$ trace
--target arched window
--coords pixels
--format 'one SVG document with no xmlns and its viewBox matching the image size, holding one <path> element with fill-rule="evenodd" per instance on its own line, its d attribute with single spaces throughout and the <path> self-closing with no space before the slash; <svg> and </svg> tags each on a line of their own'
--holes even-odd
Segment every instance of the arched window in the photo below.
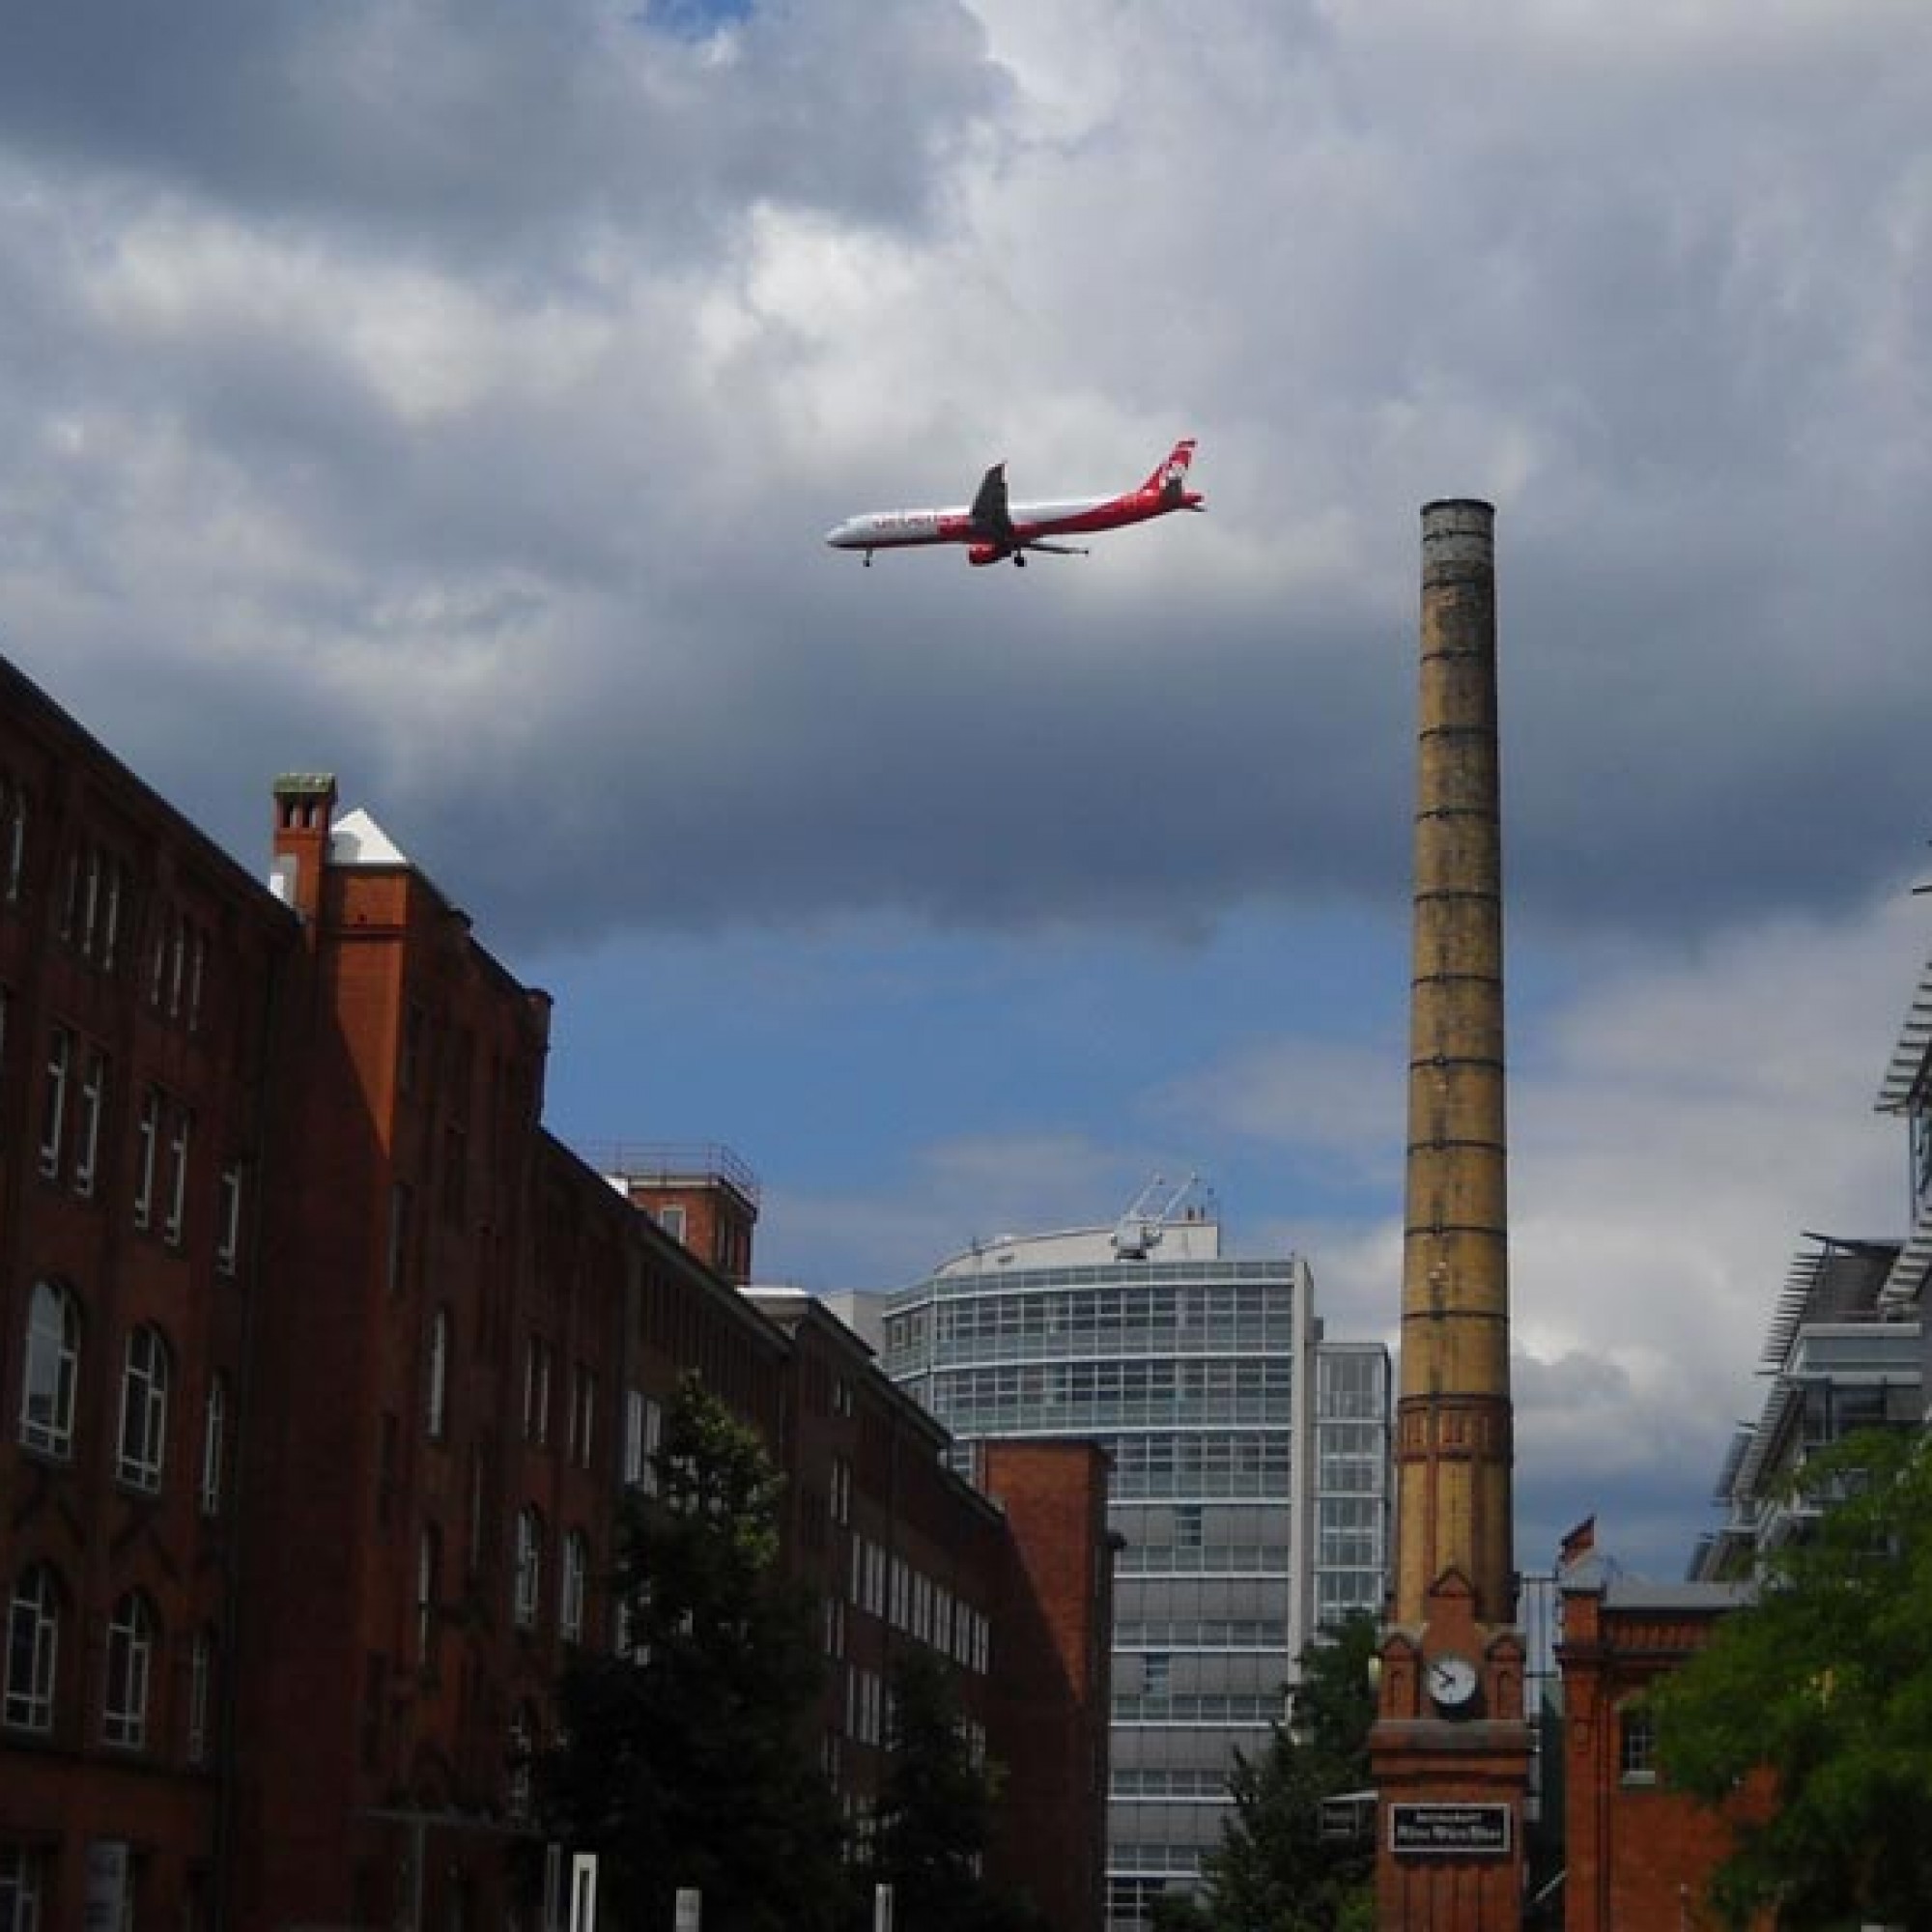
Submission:
<svg viewBox="0 0 1932 1932">
<path fill-rule="evenodd" d="M 540 1601 L 543 1538 L 543 1521 L 540 1513 L 531 1506 L 519 1512 L 517 1520 L 515 1564 L 513 1582 L 513 1623 L 520 1629 L 534 1629 Z"/>
<path fill-rule="evenodd" d="M 140 1591 L 129 1591 L 117 1600 L 108 1627 L 102 1721 L 103 1742 L 136 1750 L 146 1746 L 154 1659 L 157 1635 L 156 1619 L 148 1599 Z"/>
<path fill-rule="evenodd" d="M 5 1665 L 4 1699 L 0 1701 L 0 1716 L 9 1726 L 44 1734 L 53 1726 L 62 1597 L 58 1578 L 47 1565 L 29 1566 L 16 1580 L 9 1607 Z"/>
<path fill-rule="evenodd" d="M 156 1327 L 144 1325 L 129 1331 L 123 1380 L 117 1473 L 122 1481 L 141 1490 L 156 1492 L 160 1489 L 165 1453 L 170 1360 L 166 1344 Z"/>
<path fill-rule="evenodd" d="M 589 1556 L 588 1540 L 581 1530 L 571 1530 L 564 1540 L 561 1558 L 558 1619 L 561 1635 L 573 1641 L 582 1640 Z"/>
<path fill-rule="evenodd" d="M 200 1509 L 205 1516 L 215 1517 L 220 1511 L 224 1488 L 227 1378 L 217 1371 L 211 1378 L 206 1402 L 199 1492 Z"/>
<path fill-rule="evenodd" d="M 20 1439 L 27 1447 L 63 1459 L 71 1456 L 81 1325 L 79 1305 L 73 1294 L 60 1283 L 43 1280 L 35 1283 L 29 1304 L 19 1428 Z"/>
<path fill-rule="evenodd" d="M 445 1435 L 448 1359 L 450 1337 L 450 1317 L 447 1307 L 439 1306 L 432 1315 L 429 1334 L 425 1398 L 427 1433 L 432 1439 L 440 1439 Z"/>
</svg>

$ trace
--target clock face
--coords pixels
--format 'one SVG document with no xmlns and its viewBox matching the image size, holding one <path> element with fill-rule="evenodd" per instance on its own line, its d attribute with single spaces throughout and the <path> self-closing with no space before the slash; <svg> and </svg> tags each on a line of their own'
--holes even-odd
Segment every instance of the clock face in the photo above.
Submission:
<svg viewBox="0 0 1932 1932">
<path fill-rule="evenodd" d="M 1456 1708 L 1467 1704 L 1474 1696 L 1479 1683 L 1475 1666 L 1466 1659 L 1455 1654 L 1442 1654 L 1432 1659 L 1426 1666 L 1425 1680 L 1430 1695 L 1438 1706 Z"/>
</svg>

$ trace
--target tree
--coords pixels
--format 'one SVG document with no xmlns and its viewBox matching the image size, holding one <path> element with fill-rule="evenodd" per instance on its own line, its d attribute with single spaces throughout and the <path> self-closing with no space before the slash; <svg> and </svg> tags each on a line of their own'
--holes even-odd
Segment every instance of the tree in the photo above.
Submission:
<svg viewBox="0 0 1932 1932">
<path fill-rule="evenodd" d="M 879 1797 L 872 1877 L 893 1887 L 895 1922 L 913 1932 L 1008 1932 L 1028 1922 L 1026 1908 L 989 1887 L 980 1867 L 992 1834 L 997 1794 L 995 1775 L 974 1758 L 954 1674 L 943 1658 L 923 1646 L 910 1646 L 897 1653 L 890 1672 L 891 1709 L 885 1772 Z"/>
<path fill-rule="evenodd" d="M 1896 1433 L 1869 1432 L 1847 1439 L 1802 1469 L 1791 1493 L 1821 1510 L 1808 1537 L 1767 1557 L 1755 1600 L 1723 1621 L 1705 1650 L 1651 1694 L 1664 1778 L 1733 1818 L 1733 1851 L 1714 1879 L 1712 1899 L 1734 1924 L 1767 1909 L 1784 1925 L 1817 1927 L 1864 1919 L 1922 1925 L 1932 1895 L 1932 1648 L 1927 1641 L 1926 1605 L 1932 1603 L 1932 1446 Z M 1754 1776 L 1769 1787 L 1767 1804 L 1739 1807 L 1736 1794 Z"/>
<path fill-rule="evenodd" d="M 805 1602 L 780 1573 L 780 1482 L 756 1435 L 689 1377 L 668 1406 L 662 1442 L 652 1461 L 656 1493 L 630 1492 L 622 1505 L 614 1577 L 626 1640 L 625 1655 L 580 1656 L 559 1684 L 560 1745 L 539 1764 L 539 1790 L 547 1830 L 577 1849 L 598 1852 L 606 1900 L 614 1918 L 639 1930 L 669 1927 L 678 1887 L 701 1889 L 706 1932 L 823 1932 L 845 1922 L 850 1906 L 835 1799 L 818 1772 L 807 1719 L 817 1703 L 821 1668 Z"/>
<path fill-rule="evenodd" d="M 1370 1922 L 1374 1843 L 1324 1839 L 1321 1830 L 1322 1800 L 1366 1788 L 1370 1776 L 1367 1743 L 1376 1709 L 1369 1665 L 1378 1641 L 1375 1620 L 1360 1613 L 1302 1651 L 1300 1680 L 1293 1692 L 1291 1723 L 1274 1725 L 1266 1748 L 1255 1758 L 1236 1750 L 1230 1787 L 1236 1812 L 1223 1826 L 1222 1843 L 1205 1861 L 1206 1889 L 1198 1901 L 1163 1901 L 1158 1917 L 1164 1932 L 1335 1932 Z"/>
</svg>

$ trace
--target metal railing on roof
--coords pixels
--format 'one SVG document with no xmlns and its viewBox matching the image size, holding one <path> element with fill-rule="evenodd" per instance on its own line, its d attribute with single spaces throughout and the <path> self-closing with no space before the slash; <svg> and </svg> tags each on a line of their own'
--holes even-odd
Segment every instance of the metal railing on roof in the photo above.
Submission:
<svg viewBox="0 0 1932 1932">
<path fill-rule="evenodd" d="M 666 1185 L 683 1182 L 724 1180 L 754 1206 L 759 1202 L 761 1187 L 756 1174 L 748 1163 L 729 1147 L 719 1143 L 638 1142 L 618 1141 L 587 1144 L 579 1148 L 582 1157 L 601 1174 L 630 1181 Z"/>
</svg>

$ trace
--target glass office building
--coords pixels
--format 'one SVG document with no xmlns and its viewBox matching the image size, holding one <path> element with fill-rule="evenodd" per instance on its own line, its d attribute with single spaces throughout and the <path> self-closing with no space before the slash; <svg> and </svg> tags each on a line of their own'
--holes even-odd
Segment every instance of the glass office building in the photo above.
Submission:
<svg viewBox="0 0 1932 1932">
<path fill-rule="evenodd" d="M 1121 1225 L 978 1244 L 887 1304 L 883 1366 L 949 1427 L 969 1468 L 973 1443 L 990 1437 L 1070 1435 L 1101 1441 L 1113 1457 L 1112 1523 L 1122 1539 L 1117 1569 L 1109 1826 L 1109 1925 L 1116 1932 L 1145 1926 L 1152 1896 L 1171 1886 L 1193 1887 L 1203 1854 L 1218 1844 L 1233 1748 L 1263 1749 L 1297 1654 L 1318 1625 L 1317 1608 L 1379 1607 L 1387 1548 L 1388 1365 L 1379 1346 L 1320 1345 L 1308 1267 L 1297 1256 L 1260 1261 L 1223 1260 L 1219 1225 L 1208 1208 Z"/>
</svg>

